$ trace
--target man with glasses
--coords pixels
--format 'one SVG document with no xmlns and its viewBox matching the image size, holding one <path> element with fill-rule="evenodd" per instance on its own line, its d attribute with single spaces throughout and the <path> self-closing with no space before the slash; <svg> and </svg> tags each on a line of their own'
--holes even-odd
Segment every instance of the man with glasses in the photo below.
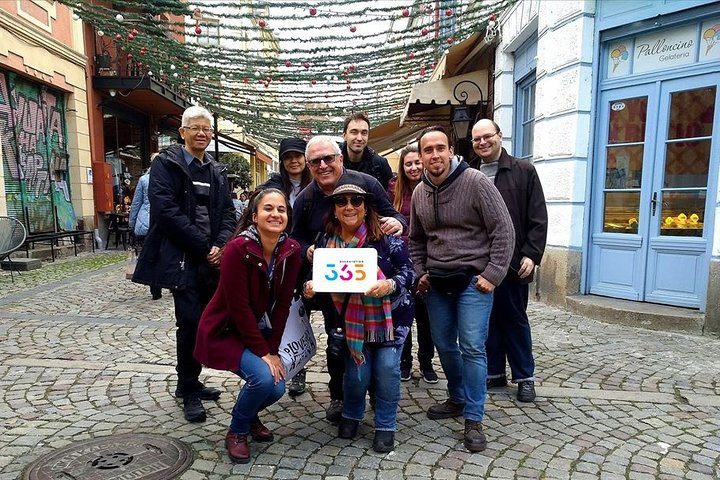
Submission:
<svg viewBox="0 0 720 480">
<path fill-rule="evenodd" d="M 297 197 L 293 206 L 292 225 L 292 237 L 300 242 L 304 258 L 308 261 L 307 269 L 312 261 L 315 241 L 318 236 L 324 232 L 324 223 L 326 215 L 334 209 L 330 196 L 338 185 L 349 183 L 361 186 L 365 192 L 372 194 L 373 207 L 380 217 L 381 227 L 384 234 L 400 236 L 407 226 L 405 218 L 393 208 L 383 188 L 377 180 L 368 174 L 344 169 L 344 159 L 339 147 L 330 136 L 315 136 L 308 142 L 305 155 L 313 180 Z M 328 371 L 330 378 L 329 386 L 331 401 L 326 411 L 326 418 L 332 422 L 339 422 L 342 412 L 344 362 L 328 361 Z M 332 317 L 324 313 L 326 333 L 334 326 Z"/>
<path fill-rule="evenodd" d="M 383 188 L 387 190 L 388 184 L 392 176 L 392 170 L 386 158 L 379 155 L 372 149 L 367 146 L 369 137 L 369 120 L 367 114 L 360 112 L 351 113 L 344 121 L 343 128 L 343 138 L 345 141 L 341 146 L 341 153 L 346 161 L 345 167 L 350 170 L 354 170 L 362 172 L 372 176 L 379 181 Z"/>
<path fill-rule="evenodd" d="M 488 364 L 487 388 L 507 386 L 506 360 L 510 367 L 512 382 L 518 384 L 517 399 L 521 402 L 534 402 L 536 395 L 534 384 L 534 373 L 535 365 L 532 350 L 531 329 L 526 311 L 528 302 L 528 284 L 532 282 L 535 266 L 540 264 L 546 243 L 548 217 L 542 186 L 533 164 L 510 156 L 502 146 L 502 134 L 498 125 L 490 119 L 482 119 L 472 127 L 472 144 L 480 162 L 472 164 L 491 179 L 503 198 L 513 222 L 515 233 L 515 244 L 512 258 L 507 275 L 496 289 L 486 345 Z"/>
<path fill-rule="evenodd" d="M 205 152 L 213 135 L 212 115 L 203 107 L 193 106 L 185 110 L 179 131 L 185 145 L 174 145 L 161 152 L 153 162 L 148 191 L 151 216 L 150 227 L 132 279 L 136 282 L 169 289 L 173 292 L 176 322 L 177 378 L 176 397 L 182 398 L 185 419 L 190 422 L 203 422 L 206 418 L 206 412 L 201 400 L 217 400 L 221 394 L 218 389 L 204 386 L 198 379 L 202 366 L 193 356 L 199 320 L 202 312 L 214 293 L 219 276 L 219 266 L 223 247 L 233 234 L 236 224 L 235 213 L 224 168 Z"/>
<path fill-rule="evenodd" d="M 425 169 L 421 183 L 413 190 L 410 220 L 409 249 L 418 277 L 418 293 L 426 296 L 432 337 L 446 377 L 449 397 L 445 402 L 431 406 L 426 413 L 430 419 L 441 419 L 461 416 L 465 418 L 464 445 L 469 451 L 476 452 L 486 449 L 486 438 L 482 430 L 486 392 L 486 367 L 485 344 L 494 289 L 505 276 L 513 249 L 514 237 L 510 216 L 497 190 L 485 176 L 470 168 L 466 162 L 454 155 L 448 136 L 443 127 L 435 126 L 424 129 L 418 140 L 421 160 Z"/>
</svg>

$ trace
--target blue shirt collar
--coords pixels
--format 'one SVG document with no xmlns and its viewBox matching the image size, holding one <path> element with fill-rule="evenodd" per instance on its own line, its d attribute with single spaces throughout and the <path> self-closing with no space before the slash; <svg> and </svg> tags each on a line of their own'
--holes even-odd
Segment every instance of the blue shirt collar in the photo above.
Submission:
<svg viewBox="0 0 720 480">
<path fill-rule="evenodd" d="M 182 149 L 183 155 L 183 157 L 188 167 L 190 165 L 196 157 L 193 156 L 187 149 L 183 147 Z M 201 163 L 202 164 L 206 163 L 203 158 L 199 159 Z"/>
</svg>

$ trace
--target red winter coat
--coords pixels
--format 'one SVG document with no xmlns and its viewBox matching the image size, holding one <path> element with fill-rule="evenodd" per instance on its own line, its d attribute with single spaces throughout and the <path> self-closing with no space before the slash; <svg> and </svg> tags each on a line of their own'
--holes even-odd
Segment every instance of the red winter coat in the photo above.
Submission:
<svg viewBox="0 0 720 480">
<path fill-rule="evenodd" d="M 288 237 L 277 247 L 272 292 L 268 280 L 268 266 L 262 255 L 262 246 L 255 240 L 241 235 L 228 243 L 222 255 L 219 285 L 213 297 L 203 313 L 199 323 L 194 357 L 206 366 L 219 370 L 238 371 L 242 352 L 247 348 L 260 357 L 270 354 L 277 355 L 279 346 L 287 319 L 301 263 L 299 244 Z M 269 313 L 272 327 L 272 335 L 266 339 L 258 328 L 257 323 L 269 306 L 271 301 L 275 303 Z"/>
</svg>

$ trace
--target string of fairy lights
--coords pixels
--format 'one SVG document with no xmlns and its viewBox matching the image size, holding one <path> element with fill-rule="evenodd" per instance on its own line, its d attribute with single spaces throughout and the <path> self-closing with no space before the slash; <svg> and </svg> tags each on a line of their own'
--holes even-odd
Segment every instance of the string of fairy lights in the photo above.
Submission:
<svg viewBox="0 0 720 480">
<path fill-rule="evenodd" d="M 74 16 L 95 27 L 97 53 L 116 52 L 114 60 L 132 75 L 149 75 L 199 104 L 242 127 L 252 136 L 269 145 L 277 144 L 280 138 L 302 133 L 339 135 L 344 117 L 351 111 L 366 111 L 375 126 L 401 114 L 413 84 L 427 80 L 446 49 L 475 32 L 484 32 L 489 22 L 517 0 L 375 0 L 260 1 L 166 0 L 113 0 L 112 7 L 95 4 L 95 0 L 58 0 L 71 8 Z"/>
</svg>

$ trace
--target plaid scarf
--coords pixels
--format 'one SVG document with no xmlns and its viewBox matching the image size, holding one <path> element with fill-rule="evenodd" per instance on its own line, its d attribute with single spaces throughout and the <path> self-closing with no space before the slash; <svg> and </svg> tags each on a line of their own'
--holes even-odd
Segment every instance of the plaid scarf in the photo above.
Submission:
<svg viewBox="0 0 720 480">
<path fill-rule="evenodd" d="M 394 340 L 391 310 L 391 303 L 388 295 L 381 298 L 367 296 L 359 293 L 350 294 L 344 321 L 345 327 L 346 341 L 351 355 L 357 366 L 362 364 L 366 361 L 362 352 L 364 342 L 373 343 L 380 343 Z M 360 248 L 367 242 L 367 227 L 363 222 L 350 241 L 346 243 L 337 233 L 329 238 L 326 245 L 327 248 Z M 347 294 L 339 293 L 332 293 L 331 296 L 337 311 L 341 312 L 344 301 Z M 383 273 L 378 266 L 377 273 L 378 280 L 386 279 Z"/>
</svg>

